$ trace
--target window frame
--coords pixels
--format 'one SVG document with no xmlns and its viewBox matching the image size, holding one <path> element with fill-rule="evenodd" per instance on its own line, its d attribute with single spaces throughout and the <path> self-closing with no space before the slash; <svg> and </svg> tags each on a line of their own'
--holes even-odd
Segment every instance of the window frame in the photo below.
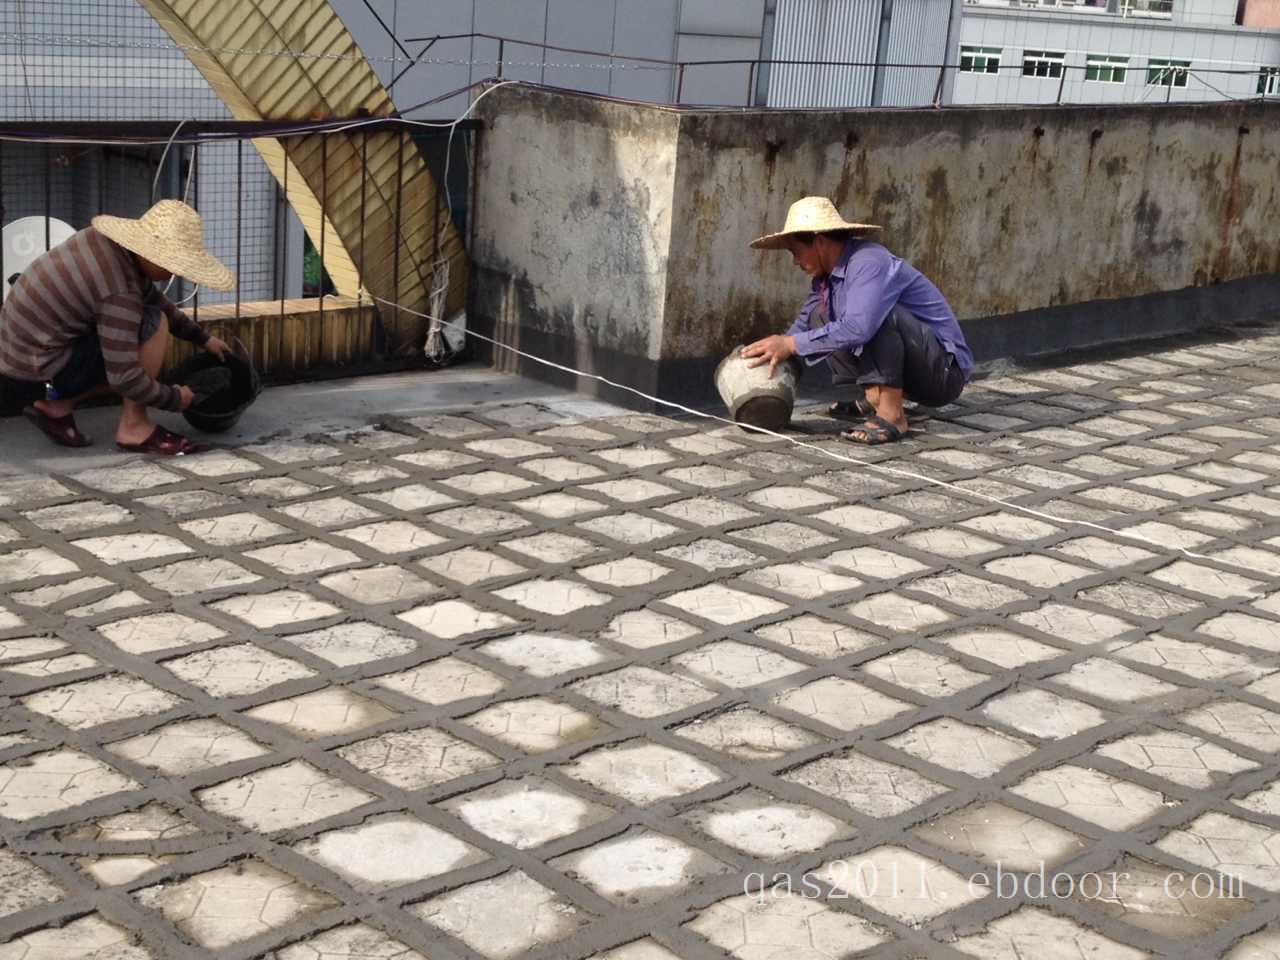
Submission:
<svg viewBox="0 0 1280 960">
<path fill-rule="evenodd" d="M 1000 68 L 1003 57 L 1003 47 L 993 47 L 974 44 L 960 44 L 959 73 L 965 73 L 990 75 L 999 73 Z M 981 60 L 981 67 L 976 65 Z"/>
<path fill-rule="evenodd" d="M 1257 95 L 1264 97 L 1275 97 L 1280 96 L 1280 66 L 1261 66 L 1259 72 L 1257 91 Z"/>
<path fill-rule="evenodd" d="M 1034 50 L 1027 50 L 1023 49 L 1022 76 L 1038 79 L 1060 79 L 1065 71 L 1066 51 Z M 1028 72 L 1028 64 L 1034 64 L 1036 68 L 1042 66 L 1046 68 L 1046 72 L 1042 73 L 1036 71 Z"/>
<path fill-rule="evenodd" d="M 1191 61 L 1187 60 L 1177 60 L 1170 58 L 1148 58 L 1146 86 L 1155 86 L 1181 88 L 1186 88 L 1188 84 Z M 1157 78 L 1156 73 L 1163 73 L 1164 77 Z"/>
<path fill-rule="evenodd" d="M 1098 82 L 1119 85 L 1127 83 L 1127 74 L 1130 68 L 1131 58 L 1127 56 L 1108 54 L 1086 54 L 1085 82 Z"/>
</svg>

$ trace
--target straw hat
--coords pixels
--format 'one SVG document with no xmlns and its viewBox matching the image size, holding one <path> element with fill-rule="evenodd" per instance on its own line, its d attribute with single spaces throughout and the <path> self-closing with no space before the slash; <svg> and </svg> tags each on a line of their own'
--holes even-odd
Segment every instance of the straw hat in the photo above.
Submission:
<svg viewBox="0 0 1280 960">
<path fill-rule="evenodd" d="M 846 222 L 830 199 L 823 197 L 806 197 L 791 205 L 782 231 L 761 237 L 751 242 L 750 246 L 755 249 L 783 249 L 787 247 L 786 238 L 795 233 L 818 233 L 844 230 L 864 233 L 882 229 L 879 225 Z"/>
<path fill-rule="evenodd" d="M 235 286 L 235 278 L 231 271 L 204 248 L 201 216 L 193 209 L 178 200 L 164 199 L 155 204 L 139 220 L 103 215 L 93 217 L 92 226 L 109 239 L 139 256 L 189 281 L 217 290 L 229 290 Z"/>
</svg>

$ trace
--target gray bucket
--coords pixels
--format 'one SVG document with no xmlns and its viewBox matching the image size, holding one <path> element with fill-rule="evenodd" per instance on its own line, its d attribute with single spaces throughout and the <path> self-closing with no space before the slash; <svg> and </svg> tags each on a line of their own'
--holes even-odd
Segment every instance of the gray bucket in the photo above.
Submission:
<svg viewBox="0 0 1280 960">
<path fill-rule="evenodd" d="M 742 347 L 738 346 L 718 365 L 715 375 L 716 387 L 732 418 L 739 424 L 771 430 L 782 430 L 789 424 L 795 402 L 798 370 L 794 359 L 779 364 L 770 380 L 768 363 L 753 368 L 740 356 Z"/>
</svg>

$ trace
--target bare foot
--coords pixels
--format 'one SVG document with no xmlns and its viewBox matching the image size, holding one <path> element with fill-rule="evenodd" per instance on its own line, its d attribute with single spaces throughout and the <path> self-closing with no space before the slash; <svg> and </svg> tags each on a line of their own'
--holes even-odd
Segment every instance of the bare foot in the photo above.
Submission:
<svg viewBox="0 0 1280 960">
<path fill-rule="evenodd" d="M 118 424 L 115 434 L 115 442 L 128 445 L 135 445 L 143 443 L 151 436 L 155 429 L 155 425 L 147 419 L 129 421 L 128 423 L 122 421 Z"/>
<path fill-rule="evenodd" d="M 60 399 L 55 401 L 43 400 L 36 400 L 32 405 L 45 416 L 54 419 L 60 419 L 73 413 L 75 408 L 74 403 L 67 399 Z"/>
</svg>

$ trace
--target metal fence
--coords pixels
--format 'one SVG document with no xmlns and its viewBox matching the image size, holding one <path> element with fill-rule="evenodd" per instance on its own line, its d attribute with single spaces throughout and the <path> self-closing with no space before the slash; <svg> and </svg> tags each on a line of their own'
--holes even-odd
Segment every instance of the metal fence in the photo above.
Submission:
<svg viewBox="0 0 1280 960">
<path fill-rule="evenodd" d="M 177 279 L 167 293 L 198 319 L 201 307 L 226 306 L 237 320 L 246 304 L 277 300 L 283 315 L 286 301 L 313 295 L 322 318 L 332 289 L 320 274 L 326 230 L 318 248 L 311 244 L 287 203 L 288 182 L 275 180 L 252 143 L 253 139 L 311 135 L 314 131 L 355 141 L 388 130 L 405 129 L 396 119 L 390 119 L 349 132 L 333 132 L 334 123 L 281 124 L 226 121 L 184 123 L 179 131 L 171 123 L 151 122 L 52 123 L 0 122 L 0 225 L 33 216 L 46 226 L 34 236 L 37 255 L 54 242 L 50 225 L 59 222 L 80 230 L 99 214 L 138 217 L 158 198 L 182 198 L 203 215 L 206 245 L 236 274 L 236 287 L 227 293 L 197 289 Z M 465 234 L 469 209 L 470 163 L 477 124 L 463 120 L 452 138 L 453 157 L 448 165 L 448 185 L 455 226 Z M 443 183 L 450 137 L 448 129 L 415 129 L 411 138 L 438 182 Z M 326 190 L 317 190 L 322 216 L 327 221 Z M 397 194 L 392 206 L 418 201 Z M 5 278 L 13 268 L 6 248 Z M 399 209 L 391 209 L 390 216 L 398 222 Z M 314 273 L 309 290 L 307 271 Z"/>
</svg>

